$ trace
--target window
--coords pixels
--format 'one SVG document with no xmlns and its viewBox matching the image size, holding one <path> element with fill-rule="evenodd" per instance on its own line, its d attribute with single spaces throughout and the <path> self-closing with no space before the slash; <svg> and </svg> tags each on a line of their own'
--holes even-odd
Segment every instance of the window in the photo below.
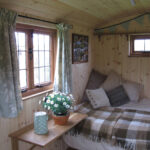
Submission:
<svg viewBox="0 0 150 150">
<path fill-rule="evenodd" d="M 27 64 L 26 60 L 27 56 L 26 57 L 27 49 L 25 42 L 26 44 L 26 34 L 23 32 L 17 32 L 15 33 L 16 37 L 17 53 L 18 56 L 19 66 L 20 82 L 20 85 L 22 89 L 26 89 L 27 87 L 27 69 L 26 62 Z"/>
<path fill-rule="evenodd" d="M 150 35 L 130 35 L 130 56 L 150 56 Z"/>
<path fill-rule="evenodd" d="M 16 33 L 15 31 L 16 40 L 17 52 L 19 64 L 20 84 L 22 91 L 22 95 L 25 96 L 46 90 L 52 88 L 54 79 L 53 80 L 54 75 L 54 71 L 55 49 L 56 36 L 56 32 L 57 31 L 48 29 L 36 27 L 17 24 Z"/>
</svg>

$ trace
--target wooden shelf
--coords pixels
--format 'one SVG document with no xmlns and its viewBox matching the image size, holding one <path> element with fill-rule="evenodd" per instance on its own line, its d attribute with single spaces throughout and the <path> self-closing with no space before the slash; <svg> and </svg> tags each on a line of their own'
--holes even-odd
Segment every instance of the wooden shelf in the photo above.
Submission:
<svg viewBox="0 0 150 150">
<path fill-rule="evenodd" d="M 35 148 L 35 146 L 45 147 L 46 146 L 52 142 L 57 139 L 72 128 L 88 116 L 86 114 L 76 113 L 72 113 L 69 118 L 68 123 L 68 124 L 63 126 L 57 125 L 56 126 L 53 120 L 49 120 L 48 123 L 48 127 L 49 131 L 48 134 L 44 135 L 38 135 L 34 133 L 34 128 L 33 124 L 27 126 L 17 131 L 10 134 L 9 136 L 11 137 L 12 143 L 12 150 L 18 150 L 18 140 L 23 141 L 27 143 L 33 144 Z"/>
</svg>

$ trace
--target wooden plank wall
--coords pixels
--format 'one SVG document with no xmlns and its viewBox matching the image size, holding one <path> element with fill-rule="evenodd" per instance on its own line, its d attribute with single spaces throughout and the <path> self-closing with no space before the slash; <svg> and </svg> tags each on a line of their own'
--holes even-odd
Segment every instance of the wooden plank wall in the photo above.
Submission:
<svg viewBox="0 0 150 150">
<path fill-rule="evenodd" d="M 126 34 L 118 34 L 114 35 L 110 34 L 111 35 L 104 35 L 100 37 L 100 39 L 96 36 L 95 35 L 94 42 L 94 47 L 92 55 L 93 61 L 92 60 L 93 68 L 101 72 L 107 74 L 111 71 L 109 70 L 114 70 L 120 74 L 121 74 L 123 78 L 134 81 L 140 83 L 144 85 L 144 95 L 149 98 L 150 98 L 150 91 L 149 93 L 150 85 L 150 57 L 128 57 L 129 47 L 129 39 L 128 39 Z M 150 33 L 150 21 L 149 23 L 146 17 L 145 20 L 143 24 L 141 25 L 137 24 L 136 22 L 132 22 L 130 25 L 129 31 L 139 32 Z"/>
<path fill-rule="evenodd" d="M 78 102 L 80 102 L 81 99 L 86 85 L 89 77 L 89 75 L 91 71 L 92 65 L 91 61 L 92 61 L 91 55 L 93 47 L 93 38 L 94 40 L 93 30 L 86 28 L 82 26 L 83 27 L 79 26 L 81 27 L 77 26 L 74 26 L 73 30 L 70 32 L 73 33 L 85 35 L 87 35 L 89 39 L 88 51 L 89 49 L 88 54 L 89 58 L 88 63 L 72 64 L 72 71 L 73 75 L 72 73 L 73 83 L 73 94 L 77 101 Z"/>
<path fill-rule="evenodd" d="M 23 110 L 17 118 L 13 119 L 6 119 L 0 118 L 0 150 L 11 150 L 11 146 L 10 139 L 8 136 L 8 134 L 24 126 L 33 122 L 33 113 L 38 110 L 41 110 L 41 108 L 39 108 L 39 103 L 38 105 L 39 100 L 41 100 L 45 94 L 41 94 L 41 95 L 30 98 L 23 102 L 24 107 Z M 78 64 L 74 64 L 73 67 L 73 93 L 76 99 L 79 100 L 81 97 L 83 93 L 83 90 L 86 84 L 86 82 L 88 78 L 91 67 L 91 46 L 92 34 L 92 30 L 89 29 L 84 27 L 81 27 L 74 25 L 73 30 L 72 28 L 71 33 L 75 33 L 87 35 L 89 36 L 89 61 L 88 63 Z M 66 145 L 61 138 L 51 145 L 50 145 L 45 149 L 58 150 L 65 150 L 67 146 Z M 46 27 L 55 28 L 54 26 L 50 26 L 50 24 L 43 23 L 39 22 L 31 21 L 32 20 L 19 19 L 18 22 L 20 22 L 35 25 L 39 24 L 38 25 Z M 29 149 L 30 145 L 22 142 L 20 142 L 20 148 L 21 150 L 25 150 Z M 35 150 L 38 150 L 42 148 L 40 148 L 35 148 Z M 70 41 L 71 39 L 72 35 L 70 33 Z"/>
</svg>

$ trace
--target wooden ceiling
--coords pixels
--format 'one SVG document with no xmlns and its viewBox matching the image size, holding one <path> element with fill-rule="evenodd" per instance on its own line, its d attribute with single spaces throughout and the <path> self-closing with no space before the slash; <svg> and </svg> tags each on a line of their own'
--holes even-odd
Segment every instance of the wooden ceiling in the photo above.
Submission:
<svg viewBox="0 0 150 150">
<path fill-rule="evenodd" d="M 3 7 L 11 9 L 16 11 L 20 14 L 47 20 L 56 22 L 59 21 L 65 21 L 70 23 L 74 23 L 90 27 L 90 28 L 101 27 L 114 22 L 115 21 L 122 21 L 125 19 L 150 11 L 150 0 L 135 0 L 136 5 L 132 6 L 130 0 L 0 0 L 0 6 Z"/>
</svg>

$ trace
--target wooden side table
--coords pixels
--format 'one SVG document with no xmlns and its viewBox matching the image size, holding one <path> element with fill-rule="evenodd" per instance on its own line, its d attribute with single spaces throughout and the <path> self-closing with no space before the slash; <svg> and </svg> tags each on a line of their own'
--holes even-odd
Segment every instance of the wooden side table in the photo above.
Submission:
<svg viewBox="0 0 150 150">
<path fill-rule="evenodd" d="M 72 128 L 88 116 L 86 114 L 76 113 L 72 113 L 69 118 L 68 123 L 67 125 L 63 126 L 55 125 L 53 120 L 49 120 L 48 123 L 48 127 L 49 131 L 48 134 L 44 135 L 38 135 L 34 133 L 34 126 L 33 124 L 29 125 L 10 134 L 9 137 L 11 137 L 12 150 L 19 150 L 18 141 L 21 141 L 32 144 L 34 145 L 28 150 L 31 150 L 37 146 L 44 147 L 51 143 L 52 142 L 57 139 Z"/>
</svg>

